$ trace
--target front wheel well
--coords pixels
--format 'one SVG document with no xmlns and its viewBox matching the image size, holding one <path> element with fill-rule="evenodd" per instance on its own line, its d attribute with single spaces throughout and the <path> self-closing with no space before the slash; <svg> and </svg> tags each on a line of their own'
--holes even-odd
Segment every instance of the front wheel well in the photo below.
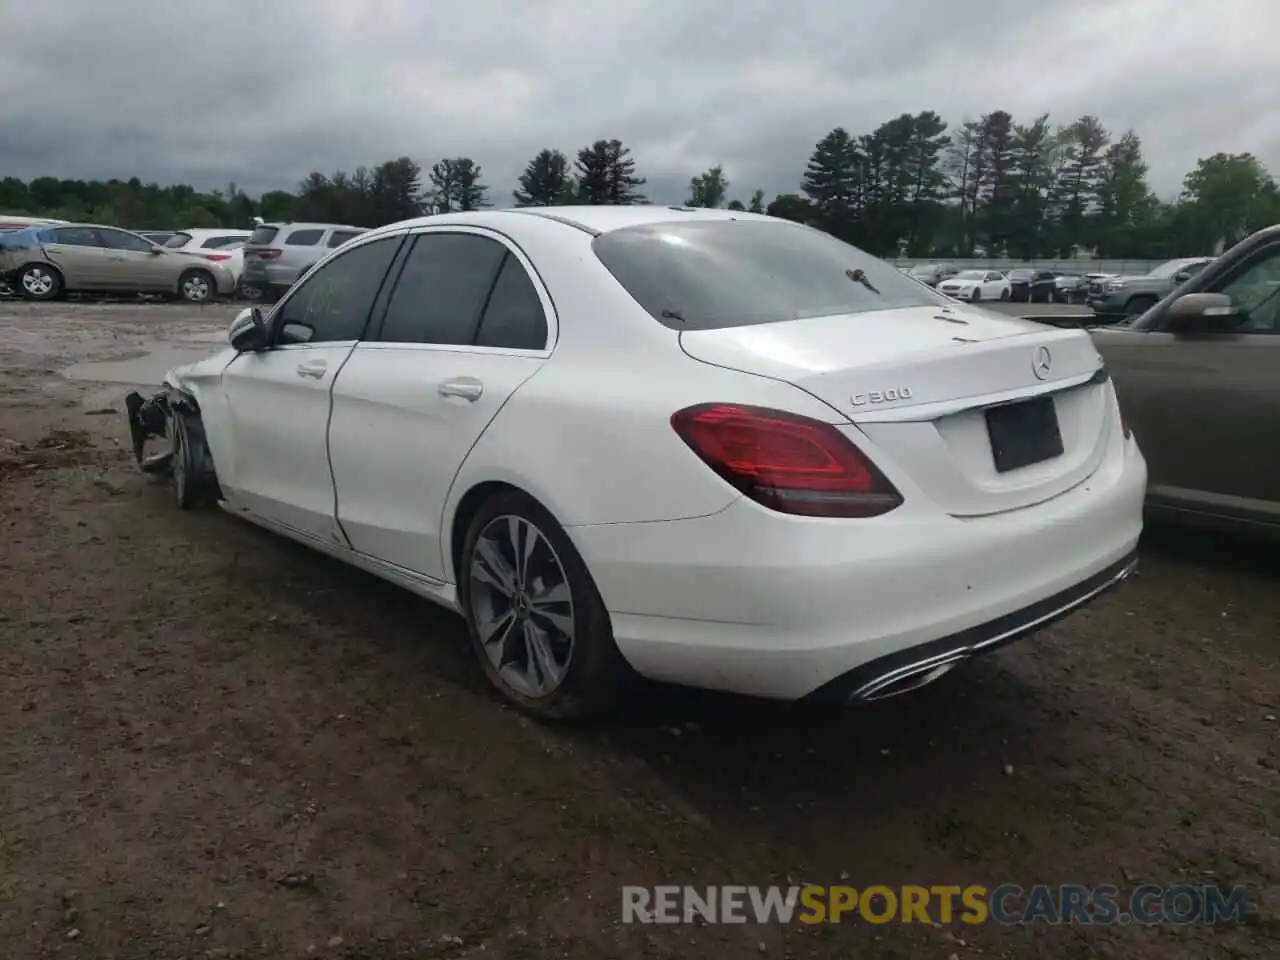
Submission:
<svg viewBox="0 0 1280 960">
<path fill-rule="evenodd" d="M 460 579 L 459 568 L 468 528 L 472 519 L 483 503 L 493 496 L 508 491 L 524 492 L 514 485 L 497 481 L 485 481 L 471 488 L 461 499 L 455 512 L 451 528 L 450 547 L 450 555 L 456 583 Z"/>
</svg>

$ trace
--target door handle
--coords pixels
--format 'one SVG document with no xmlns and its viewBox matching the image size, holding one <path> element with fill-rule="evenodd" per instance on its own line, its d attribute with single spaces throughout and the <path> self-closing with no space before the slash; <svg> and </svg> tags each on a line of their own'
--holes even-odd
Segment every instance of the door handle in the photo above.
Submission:
<svg viewBox="0 0 1280 960">
<path fill-rule="evenodd" d="M 298 376 L 318 379 L 323 378 L 327 370 L 327 364 L 321 360 L 308 361 L 298 365 L 296 369 Z"/>
<path fill-rule="evenodd" d="M 478 379 L 467 377 L 460 377 L 442 382 L 438 389 L 440 396 L 447 398 L 457 398 L 472 402 L 479 399 L 483 393 L 483 385 Z"/>
</svg>

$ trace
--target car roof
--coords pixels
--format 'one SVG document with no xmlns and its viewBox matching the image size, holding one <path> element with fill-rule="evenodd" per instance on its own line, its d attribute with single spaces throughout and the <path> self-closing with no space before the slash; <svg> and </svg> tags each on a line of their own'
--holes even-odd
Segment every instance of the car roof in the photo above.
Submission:
<svg viewBox="0 0 1280 960">
<path fill-rule="evenodd" d="M 339 229 L 361 231 L 367 231 L 371 228 L 360 227 L 348 224 L 315 222 L 264 222 L 254 229 L 269 227 L 279 229 L 287 228 L 322 229 Z"/>
<path fill-rule="evenodd" d="M 517 207 L 440 213 L 381 226 L 378 231 L 410 229 L 422 226 L 468 225 L 501 228 L 512 223 L 513 218 L 533 216 L 556 221 L 596 235 L 627 227 L 681 221 L 778 220 L 761 214 L 712 208 L 699 208 L 671 205 L 642 204 L 638 205 L 563 206 L 549 207 Z"/>
</svg>

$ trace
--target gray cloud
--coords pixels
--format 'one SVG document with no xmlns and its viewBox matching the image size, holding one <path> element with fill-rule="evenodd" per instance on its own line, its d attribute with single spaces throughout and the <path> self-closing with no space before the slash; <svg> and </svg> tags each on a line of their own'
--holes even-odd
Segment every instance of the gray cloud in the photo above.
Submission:
<svg viewBox="0 0 1280 960">
<path fill-rule="evenodd" d="M 1116 134 L 1133 126 L 1145 141 L 1153 187 L 1170 197 L 1196 159 L 1218 151 L 1251 151 L 1280 174 L 1280 82 L 1273 51 L 1280 15 L 1277 0 L 1229 0 L 1199 5 L 1167 0 L 1065 0 L 1040 6 L 1017 0 L 905 0 L 878 8 L 835 2 L 805 10 L 777 0 L 539 0 L 383 0 L 362 5 L 321 0 L 210 7 L 125 0 L 40 5 L 0 0 L 0 175 L 140 178 L 210 188 L 233 181 L 251 192 L 293 185 L 309 171 L 356 167 L 407 153 L 426 167 L 442 156 L 469 155 L 481 164 L 493 201 L 504 204 L 524 163 L 543 146 L 573 151 L 597 138 L 618 137 L 631 147 L 652 199 L 680 200 L 690 176 L 717 162 L 726 166 L 734 196 L 794 190 L 814 143 L 836 124 L 861 133 L 902 112 L 934 109 L 953 124 L 1002 107 L 1023 120 L 1047 111 L 1057 123 L 1091 112 Z"/>
</svg>

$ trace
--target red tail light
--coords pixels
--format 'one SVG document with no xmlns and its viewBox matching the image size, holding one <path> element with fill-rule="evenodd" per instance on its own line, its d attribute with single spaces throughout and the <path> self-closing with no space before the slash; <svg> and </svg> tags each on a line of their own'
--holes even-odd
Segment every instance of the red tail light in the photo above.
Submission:
<svg viewBox="0 0 1280 960">
<path fill-rule="evenodd" d="M 231 258 L 231 254 L 204 254 L 203 256 L 207 261 L 218 262 L 228 260 Z"/>
<path fill-rule="evenodd" d="M 255 251 L 255 255 L 262 260 L 274 260 L 279 259 L 282 253 L 281 250 L 272 248 Z"/>
<path fill-rule="evenodd" d="M 820 517 L 874 517 L 891 511 L 902 503 L 902 496 L 865 455 L 833 425 L 790 413 L 759 407 L 714 403 L 688 407 L 671 416 L 672 426 L 684 442 L 722 478 L 760 504 L 783 513 Z"/>
</svg>

